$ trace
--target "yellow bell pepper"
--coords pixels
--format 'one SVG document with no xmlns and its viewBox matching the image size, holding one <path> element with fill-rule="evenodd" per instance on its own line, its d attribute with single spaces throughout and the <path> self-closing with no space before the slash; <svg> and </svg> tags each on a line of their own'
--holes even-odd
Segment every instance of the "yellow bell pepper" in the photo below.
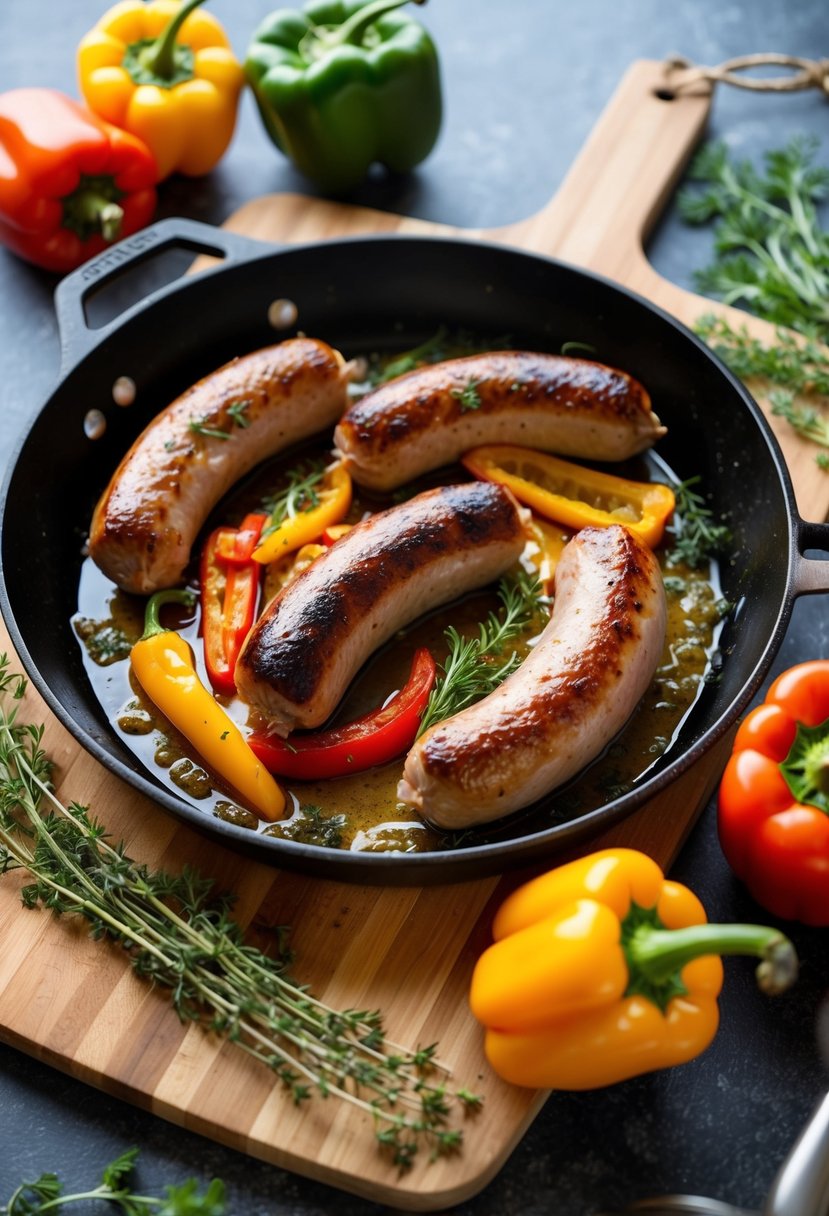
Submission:
<svg viewBox="0 0 829 1216">
<path fill-rule="evenodd" d="M 493 926 L 494 943 L 479 959 L 472 978 L 470 1002 L 474 1016 L 486 1027 L 485 1050 L 491 1066 L 503 1079 L 521 1086 L 581 1090 L 605 1086 L 643 1073 L 688 1061 L 708 1047 L 718 1027 L 717 999 L 723 976 L 720 954 L 752 954 L 763 960 L 757 970 L 758 983 L 767 993 L 780 992 L 794 980 L 798 963 L 792 945 L 779 931 L 760 926 L 707 924 L 703 905 L 687 887 L 665 879 L 658 865 L 644 854 L 628 849 L 608 849 L 559 867 L 516 890 L 497 911 Z"/>
<path fill-rule="evenodd" d="M 675 496 L 670 487 L 660 483 L 637 482 L 600 472 L 536 451 L 511 445 L 490 445 L 474 449 L 462 457 L 462 462 L 469 472 L 480 479 L 498 482 L 508 487 L 518 500 L 539 514 L 575 530 L 588 526 L 606 527 L 612 524 L 622 524 L 653 548 L 661 540 L 665 526 L 675 507 Z"/>
<path fill-rule="evenodd" d="M 78 52 L 79 85 L 88 107 L 103 119 L 141 138 L 155 156 L 159 182 L 176 170 L 191 177 L 209 172 L 224 154 L 234 132 L 239 95 L 244 82 L 243 68 L 234 56 L 222 26 L 209 14 L 195 11 L 204 0 L 149 0 L 122 0 L 104 14 L 94 29 L 82 39 Z"/>
<path fill-rule="evenodd" d="M 326 528 L 341 521 L 349 510 L 352 496 L 352 481 L 343 464 L 338 462 L 327 469 L 319 484 L 307 500 L 303 499 L 288 509 L 288 513 L 263 531 L 261 542 L 252 555 L 255 561 L 266 564 L 283 557 L 322 537 Z"/>
<path fill-rule="evenodd" d="M 130 657 L 134 673 L 147 695 L 177 729 L 183 734 L 212 769 L 238 792 L 245 804 L 256 810 L 262 818 L 273 821 L 284 816 L 285 799 L 281 789 L 250 748 L 236 725 L 201 681 L 194 667 L 193 657 L 187 642 L 174 630 L 165 629 L 159 622 L 159 610 L 163 604 L 173 602 L 191 605 L 196 599 L 191 591 L 167 590 L 154 594 L 147 603 L 144 634 L 132 648 Z"/>
</svg>

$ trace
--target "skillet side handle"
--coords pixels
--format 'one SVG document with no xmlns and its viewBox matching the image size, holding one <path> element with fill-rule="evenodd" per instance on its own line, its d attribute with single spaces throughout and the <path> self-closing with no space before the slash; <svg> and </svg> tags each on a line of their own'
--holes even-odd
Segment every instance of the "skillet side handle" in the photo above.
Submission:
<svg viewBox="0 0 829 1216">
<path fill-rule="evenodd" d="M 829 560 L 818 560 L 805 557 L 804 552 L 809 549 L 822 550 L 829 555 L 829 523 L 821 523 L 800 521 L 797 534 L 798 554 L 793 573 L 793 591 L 795 595 L 829 592 Z"/>
<path fill-rule="evenodd" d="M 101 343 L 122 322 L 120 316 L 100 327 L 92 328 L 87 321 L 85 306 L 86 300 L 106 283 L 119 277 L 128 270 L 170 249 L 178 248 L 225 261 L 240 262 L 254 260 L 266 250 L 273 250 L 274 246 L 207 224 L 183 218 L 171 218 L 156 223 L 115 244 L 68 275 L 57 285 L 54 298 L 61 344 L 61 377 Z"/>
</svg>

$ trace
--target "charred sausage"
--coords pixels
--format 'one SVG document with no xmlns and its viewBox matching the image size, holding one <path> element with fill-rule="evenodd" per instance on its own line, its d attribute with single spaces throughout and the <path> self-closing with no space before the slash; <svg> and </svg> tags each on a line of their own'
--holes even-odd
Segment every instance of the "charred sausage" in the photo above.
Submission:
<svg viewBox="0 0 829 1216">
<path fill-rule="evenodd" d="M 435 606 L 493 581 L 519 558 L 525 539 L 521 511 L 511 494 L 502 487 L 485 483 L 468 483 L 434 489 L 364 520 L 343 536 L 271 601 L 251 632 L 237 662 L 235 680 L 241 697 L 271 718 L 273 732 L 285 735 L 296 727 L 307 728 L 323 724 L 337 705 L 350 681 L 372 652 L 402 627 Z"/>
<path fill-rule="evenodd" d="M 324 342 L 298 337 L 235 359 L 188 389 L 151 422 L 125 455 L 94 511 L 89 538 L 90 555 L 101 570 L 124 590 L 145 595 L 180 581 L 194 541 L 210 510 L 235 482 L 260 461 L 332 425 L 341 416 L 347 401 L 347 371 L 342 356 Z"/>
<path fill-rule="evenodd" d="M 626 373 L 586 360 L 522 351 L 500 351 L 451 360 L 409 372 L 376 389 L 348 407 L 335 431 L 335 443 L 347 461 L 351 474 L 359 484 L 374 490 L 390 490 L 431 469 L 446 465 L 474 446 L 505 442 L 598 461 L 621 461 L 646 449 L 665 433 L 643 386 Z"/>
<path fill-rule="evenodd" d="M 583 529 L 565 548 L 555 576 L 555 599 L 552 617 L 523 665 L 487 698 L 427 731 L 409 752 L 397 796 L 440 828 L 453 829 L 484 823 L 524 807 L 565 782 L 598 756 L 624 725 L 649 684 L 663 650 L 666 624 L 665 592 L 660 571 L 652 552 L 622 526 Z"/>
</svg>

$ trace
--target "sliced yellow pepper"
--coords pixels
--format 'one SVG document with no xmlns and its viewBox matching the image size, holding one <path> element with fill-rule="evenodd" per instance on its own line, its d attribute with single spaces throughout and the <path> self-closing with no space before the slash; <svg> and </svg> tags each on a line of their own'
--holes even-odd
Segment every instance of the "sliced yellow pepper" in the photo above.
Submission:
<svg viewBox="0 0 829 1216">
<path fill-rule="evenodd" d="M 264 599 L 269 601 L 282 590 L 326 551 L 326 545 L 315 543 L 310 543 L 302 546 L 295 552 L 268 565 L 264 581 Z"/>
<path fill-rule="evenodd" d="M 313 504 L 306 509 L 299 508 L 282 520 L 270 531 L 266 528 L 261 542 L 251 555 L 255 561 L 266 564 L 283 557 L 320 538 L 327 527 L 341 521 L 349 510 L 352 496 L 352 481 L 343 464 L 337 463 L 327 470 L 314 494 Z"/>
<path fill-rule="evenodd" d="M 169 720 L 189 741 L 205 761 L 240 794 L 244 802 L 266 820 L 273 821 L 283 817 L 286 798 L 279 786 L 251 750 L 239 729 L 199 678 L 189 645 L 176 631 L 164 628 L 159 622 L 159 610 L 163 604 L 173 602 L 191 605 L 195 598 L 191 591 L 165 590 L 154 594 L 147 603 L 144 635 L 133 645 L 130 656 L 134 674 L 147 695 Z"/>
<path fill-rule="evenodd" d="M 660 483 L 638 482 L 603 473 L 533 450 L 511 445 L 490 445 L 474 449 L 462 457 L 462 463 L 474 476 L 508 486 L 517 499 L 541 515 L 575 530 L 589 526 L 604 527 L 621 523 L 653 548 L 661 540 L 665 526 L 675 507 L 675 497 L 671 488 Z"/>
<path fill-rule="evenodd" d="M 103 15 L 95 28 L 82 39 L 78 52 L 79 84 L 88 107 L 103 119 L 145 141 L 156 161 L 158 181 L 177 171 L 189 176 L 201 176 L 213 168 L 225 151 L 234 132 L 239 94 L 244 83 L 244 71 L 234 56 L 222 26 L 210 14 L 194 11 L 203 0 L 187 0 L 182 5 L 173 0 L 122 0 Z"/>
</svg>

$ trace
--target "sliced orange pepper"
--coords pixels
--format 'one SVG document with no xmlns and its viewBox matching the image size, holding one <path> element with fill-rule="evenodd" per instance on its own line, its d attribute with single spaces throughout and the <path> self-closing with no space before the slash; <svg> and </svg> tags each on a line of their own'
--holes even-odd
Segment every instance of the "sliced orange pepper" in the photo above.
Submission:
<svg viewBox="0 0 829 1216">
<path fill-rule="evenodd" d="M 260 544 L 252 553 L 253 560 L 265 564 L 283 557 L 320 538 L 326 528 L 342 520 L 350 508 L 352 493 L 352 481 L 343 464 L 337 463 L 327 470 L 319 485 L 315 490 L 313 504 L 306 509 L 299 508 L 282 520 L 270 531 L 266 527 Z"/>
<path fill-rule="evenodd" d="M 649 483 L 633 481 L 593 470 L 534 450 L 511 445 L 490 445 L 473 449 L 462 457 L 462 462 L 469 472 L 480 479 L 497 482 L 508 487 L 518 500 L 539 514 L 575 530 L 589 526 L 604 527 L 621 523 L 652 547 L 658 545 L 675 504 L 674 492 L 668 486 L 655 482 Z"/>
</svg>

